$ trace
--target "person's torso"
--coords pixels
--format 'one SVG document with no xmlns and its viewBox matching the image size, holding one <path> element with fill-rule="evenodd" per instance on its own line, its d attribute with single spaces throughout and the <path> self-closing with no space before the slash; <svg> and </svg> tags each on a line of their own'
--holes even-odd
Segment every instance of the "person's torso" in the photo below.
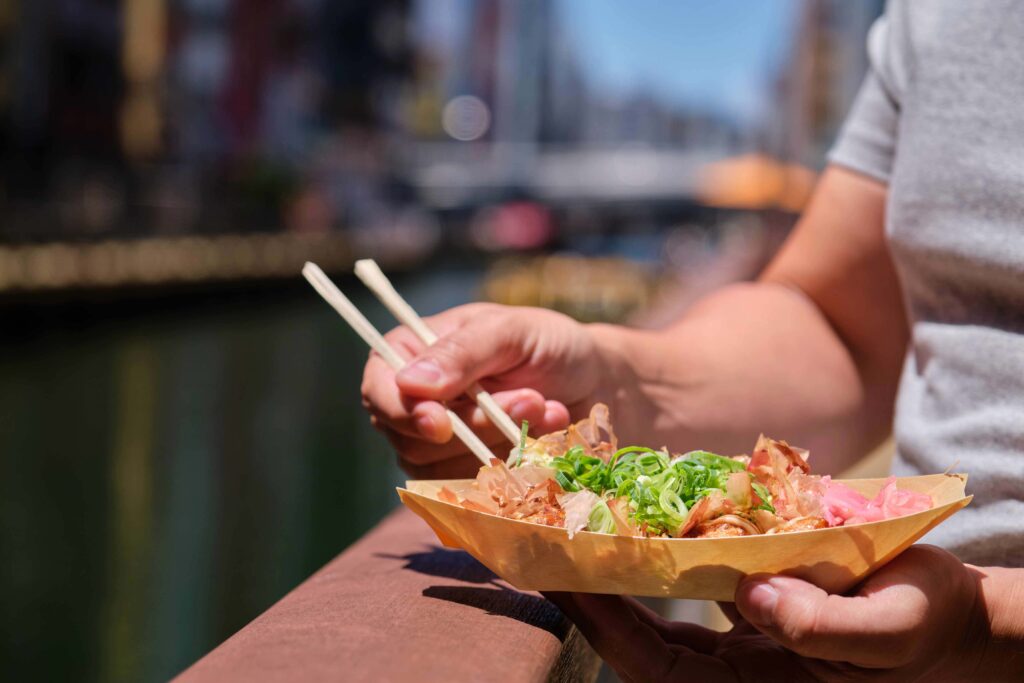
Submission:
<svg viewBox="0 0 1024 683">
<path fill-rule="evenodd" d="M 900 113 L 895 157 L 890 180 L 887 232 L 911 318 L 911 345 L 900 388 L 895 427 L 898 449 L 897 474 L 942 472 L 959 461 L 956 470 L 969 472 L 974 504 L 928 536 L 970 561 L 1024 566 L 1024 320 L 1024 3 L 1007 0 L 913 0 L 900 7 L 906 18 L 899 45 L 892 46 L 892 58 L 899 60 Z"/>
</svg>

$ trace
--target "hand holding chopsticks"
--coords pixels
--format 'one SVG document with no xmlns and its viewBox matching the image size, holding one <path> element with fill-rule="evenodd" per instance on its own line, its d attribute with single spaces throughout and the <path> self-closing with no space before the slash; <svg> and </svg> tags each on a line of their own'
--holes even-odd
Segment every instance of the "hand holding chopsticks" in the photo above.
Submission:
<svg viewBox="0 0 1024 683">
<path fill-rule="evenodd" d="M 411 330 L 426 346 L 432 346 L 439 338 L 396 290 L 373 259 L 364 259 L 356 262 L 354 270 L 356 275 L 378 298 L 399 321 Z M 518 444 L 521 436 L 520 429 L 489 393 L 484 390 L 478 383 L 474 383 L 465 391 L 476 402 L 483 412 L 511 443 Z"/>
<path fill-rule="evenodd" d="M 304 276 L 317 291 L 349 324 L 357 334 L 397 372 L 405 366 L 405 361 L 351 302 L 315 264 L 306 262 L 302 272 Z M 370 261 L 373 265 L 361 269 L 374 284 L 371 288 L 400 321 L 408 325 L 426 343 L 436 341 L 436 336 L 408 304 L 400 297 L 374 263 Z M 483 464 L 490 464 L 491 459 L 496 457 L 460 417 L 448 408 L 447 413 L 455 434 Z M 481 407 L 487 415 L 513 443 L 518 443 L 519 433 L 511 419 L 486 392 L 475 385 L 471 389 L 471 396 L 479 402 L 490 400 L 490 405 Z M 484 394 L 486 398 L 481 399 L 479 394 Z M 374 278 L 374 271 L 380 275 Z"/>
</svg>

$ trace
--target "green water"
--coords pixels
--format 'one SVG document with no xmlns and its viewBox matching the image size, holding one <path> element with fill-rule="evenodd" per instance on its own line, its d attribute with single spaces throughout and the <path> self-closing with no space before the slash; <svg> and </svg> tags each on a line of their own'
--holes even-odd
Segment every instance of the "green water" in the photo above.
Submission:
<svg viewBox="0 0 1024 683">
<path fill-rule="evenodd" d="M 285 296 L 234 296 L 221 307 L 208 295 L 202 306 L 153 304 L 150 311 L 125 316 L 111 312 L 116 306 L 83 304 L 73 324 L 43 324 L 0 343 L 0 663 L 6 680 L 146 681 L 167 680 L 245 624 L 367 530 L 397 503 L 392 487 L 403 478 L 385 441 L 371 429 L 359 403 L 359 382 L 367 350 L 334 313 L 311 293 L 297 288 Z M 477 274 L 448 272 L 442 276 L 410 275 L 397 283 L 424 314 L 473 298 Z M 385 311 L 363 294 L 356 302 L 382 329 L 393 324 Z"/>
</svg>

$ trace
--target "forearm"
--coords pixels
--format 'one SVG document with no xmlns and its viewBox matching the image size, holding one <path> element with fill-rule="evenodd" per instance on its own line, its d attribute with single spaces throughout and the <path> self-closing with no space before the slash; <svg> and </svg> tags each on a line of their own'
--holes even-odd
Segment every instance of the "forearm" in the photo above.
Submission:
<svg viewBox="0 0 1024 683">
<path fill-rule="evenodd" d="M 610 402 L 624 441 L 668 446 L 675 451 L 709 447 L 727 453 L 748 452 L 761 431 L 812 450 L 817 471 L 835 472 L 865 453 L 887 434 L 888 422 L 868 406 L 870 400 L 855 360 L 813 303 L 797 291 L 778 284 L 760 283 L 729 286 L 698 303 L 684 318 L 670 328 L 655 332 L 608 326 L 591 327 L 609 369 L 599 398 Z"/>
<path fill-rule="evenodd" d="M 813 450 L 816 471 L 835 474 L 876 446 L 890 431 L 896 387 L 906 348 L 908 332 L 897 276 L 884 239 L 885 185 L 834 166 L 825 172 L 801 221 L 756 284 L 735 284 L 705 298 L 667 331 L 647 332 L 607 326 L 591 326 L 607 368 L 602 397 L 614 403 L 616 419 L 628 441 L 664 444 L 676 450 L 699 447 L 745 453 L 761 432 Z"/>
<path fill-rule="evenodd" d="M 977 579 L 977 596 L 974 613 L 974 627 L 968 630 L 965 646 L 967 652 L 961 660 L 969 665 L 969 670 L 963 673 L 972 680 L 1024 680 L 1024 569 L 988 567 L 984 568 L 971 568 Z"/>
</svg>

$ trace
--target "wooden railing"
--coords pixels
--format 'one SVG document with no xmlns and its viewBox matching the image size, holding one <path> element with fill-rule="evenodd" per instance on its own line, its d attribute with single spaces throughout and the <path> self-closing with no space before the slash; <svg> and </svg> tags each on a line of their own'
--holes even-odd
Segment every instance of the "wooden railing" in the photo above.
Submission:
<svg viewBox="0 0 1024 683">
<path fill-rule="evenodd" d="M 581 636 L 553 605 L 538 595 L 514 590 L 464 552 L 442 548 L 426 525 L 403 508 L 391 514 L 373 530 L 256 619 L 181 674 L 176 683 L 288 681 L 591 681 L 597 676 L 600 661 Z"/>
</svg>

